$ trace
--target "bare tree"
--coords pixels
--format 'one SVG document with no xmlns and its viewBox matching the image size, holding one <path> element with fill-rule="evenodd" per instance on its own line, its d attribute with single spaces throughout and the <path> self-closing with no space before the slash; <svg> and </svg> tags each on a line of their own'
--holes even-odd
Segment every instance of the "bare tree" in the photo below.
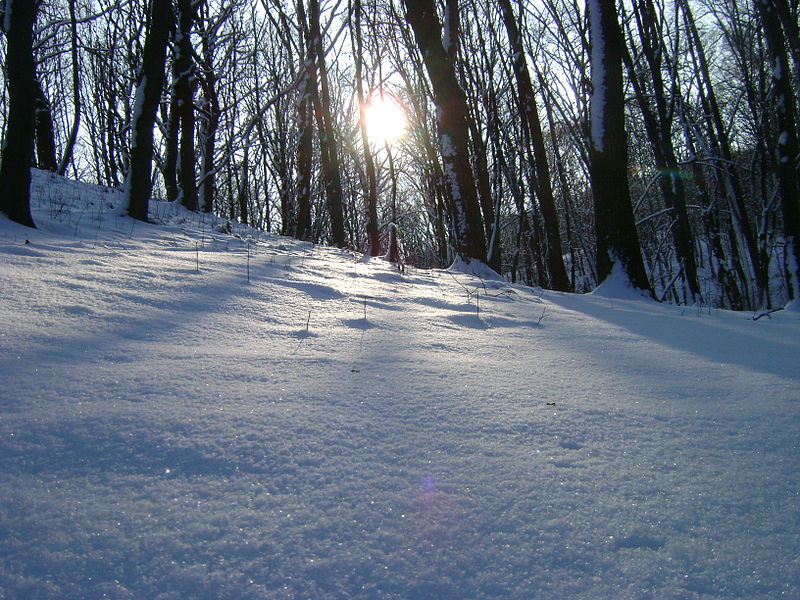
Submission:
<svg viewBox="0 0 800 600">
<path fill-rule="evenodd" d="M 592 48 L 591 73 L 592 78 L 590 172 L 595 211 L 595 227 L 597 239 L 597 271 L 600 282 L 604 281 L 617 265 L 632 287 L 651 293 L 641 254 L 630 197 L 628 177 L 628 143 L 624 125 L 624 103 L 622 69 L 623 39 L 613 0 L 589 0 L 587 4 Z"/>
<path fill-rule="evenodd" d="M 128 214 L 138 220 L 147 221 L 149 201 L 152 188 L 153 130 L 159 101 L 164 83 L 164 67 L 169 36 L 173 15 L 170 4 L 164 1 L 154 0 L 151 5 L 149 30 L 145 42 L 139 81 L 137 88 L 131 135 L 130 166 L 126 177 L 124 191 L 128 206 Z"/>
<path fill-rule="evenodd" d="M 363 158 L 365 167 L 366 183 L 365 195 L 367 236 L 369 245 L 369 255 L 374 256 L 380 256 L 380 242 L 377 209 L 378 202 L 376 169 L 367 132 L 365 114 L 365 100 L 363 86 L 363 61 L 364 49 L 362 31 L 362 16 L 363 8 L 361 0 L 353 0 L 350 4 L 350 14 L 351 32 L 355 45 L 354 61 L 356 90 L 359 107 L 359 126 L 363 151 Z"/>
<path fill-rule="evenodd" d="M 34 147 L 34 104 L 30 101 L 35 95 L 35 65 L 33 55 L 33 30 L 36 17 L 36 3 L 30 0 L 6 0 L 4 7 L 5 34 L 7 38 L 6 69 L 8 80 L 9 108 L 0 169 L 0 210 L 13 220 L 25 226 L 35 227 L 30 208 L 31 159 Z"/>
<path fill-rule="evenodd" d="M 546 258 L 551 288 L 567 292 L 571 288 L 564 265 L 559 223 L 553 193 L 549 166 L 546 157 L 544 140 L 531 78 L 527 67 L 521 34 L 509 0 L 500 0 L 500 6 L 510 45 L 513 69 L 518 89 L 520 116 L 533 152 L 536 190 L 544 221 L 546 244 Z"/>
<path fill-rule="evenodd" d="M 772 60 L 772 81 L 773 105 L 776 113 L 777 139 L 774 144 L 776 166 L 775 173 L 782 212 L 784 229 L 787 245 L 785 267 L 789 284 L 789 300 L 800 300 L 800 175 L 800 149 L 798 145 L 796 111 L 796 101 L 793 91 L 786 42 L 788 37 L 782 29 L 779 8 L 780 0 L 755 0 L 764 29 L 765 37 Z"/>
<path fill-rule="evenodd" d="M 446 28 L 443 42 L 441 25 L 433 0 L 405 0 L 406 19 L 412 28 L 432 85 L 434 101 L 437 109 L 440 149 L 446 177 L 445 181 L 453 200 L 455 240 L 455 251 L 466 264 L 476 260 L 485 263 L 487 256 L 487 248 L 477 190 L 470 166 L 468 112 L 465 95 L 457 80 L 454 61 L 458 32 L 458 9 L 456 0 L 447 1 Z"/>
<path fill-rule="evenodd" d="M 652 0 L 637 0 L 633 5 L 635 22 L 640 43 L 639 56 L 633 58 L 628 49 L 624 49 L 623 58 L 641 113 L 643 123 L 659 174 L 659 183 L 663 198 L 671 217 L 669 225 L 680 272 L 674 279 L 681 278 L 685 283 L 683 300 L 690 305 L 702 300 L 697 271 L 697 266 L 687 208 L 685 188 L 674 146 L 672 125 L 674 113 L 663 76 L 666 61 L 671 60 L 665 43 L 664 15 L 658 13 Z M 634 67 L 640 58 L 648 66 L 649 82 Z M 676 81 L 673 80 L 671 94 L 674 98 Z"/>
</svg>

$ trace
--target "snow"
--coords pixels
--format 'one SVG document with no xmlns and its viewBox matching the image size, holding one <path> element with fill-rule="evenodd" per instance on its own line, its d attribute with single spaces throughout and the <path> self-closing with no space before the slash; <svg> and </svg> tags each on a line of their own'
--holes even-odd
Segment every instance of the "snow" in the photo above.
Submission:
<svg viewBox="0 0 800 600">
<path fill-rule="evenodd" d="M 633 300 L 645 300 L 649 299 L 646 292 L 638 289 L 631 285 L 629 277 L 625 274 L 621 265 L 621 260 L 614 255 L 610 259 L 612 266 L 612 272 L 590 293 L 595 296 L 610 298 L 615 298 Z"/>
<path fill-rule="evenodd" d="M 218 233 L 223 223 L 169 204 L 152 203 L 153 226 L 124 218 L 120 192 L 80 185 L 36 172 L 33 193 L 37 231 L 0 221 L 0 598 L 329 599 L 799 598 L 800 581 L 800 404 L 800 315 L 781 311 L 754 322 L 751 314 L 673 307 L 638 298 L 546 292 L 461 273 L 398 269 L 384 262 L 250 230 L 233 223 L 234 236 Z"/>
<path fill-rule="evenodd" d="M 456 257 L 452 264 L 447 270 L 447 272 L 454 273 L 471 275 L 479 280 L 481 284 L 485 284 L 485 280 L 493 281 L 502 280 L 501 276 L 490 267 L 480 260 L 474 259 L 467 263 L 463 258 Z"/>
</svg>

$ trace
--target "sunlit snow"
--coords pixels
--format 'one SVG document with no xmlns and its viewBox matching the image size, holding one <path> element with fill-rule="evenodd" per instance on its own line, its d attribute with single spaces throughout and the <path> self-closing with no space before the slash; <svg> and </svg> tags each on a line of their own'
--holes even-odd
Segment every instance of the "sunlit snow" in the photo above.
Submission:
<svg viewBox="0 0 800 600">
<path fill-rule="evenodd" d="M 800 597 L 800 314 L 781 311 L 754 321 L 752 314 L 664 305 L 620 293 L 577 295 L 541 291 L 459 272 L 407 269 L 403 274 L 387 263 L 231 225 L 163 203 L 152 204 L 153 226 L 122 217 L 121 194 L 35 173 L 33 215 L 40 229 L 31 231 L 0 218 L 0 599 L 277 599 L 763 599 Z"/>
</svg>

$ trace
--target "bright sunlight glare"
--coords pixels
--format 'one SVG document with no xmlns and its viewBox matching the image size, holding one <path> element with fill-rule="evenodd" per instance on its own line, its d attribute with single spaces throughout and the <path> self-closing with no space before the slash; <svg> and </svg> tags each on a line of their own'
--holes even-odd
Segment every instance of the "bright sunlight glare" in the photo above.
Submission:
<svg viewBox="0 0 800 600">
<path fill-rule="evenodd" d="M 363 117 L 369 139 L 376 145 L 381 145 L 395 141 L 403 135 L 407 128 L 407 120 L 404 109 L 398 99 L 392 94 L 385 92 L 380 92 L 372 95 L 364 106 Z"/>
</svg>

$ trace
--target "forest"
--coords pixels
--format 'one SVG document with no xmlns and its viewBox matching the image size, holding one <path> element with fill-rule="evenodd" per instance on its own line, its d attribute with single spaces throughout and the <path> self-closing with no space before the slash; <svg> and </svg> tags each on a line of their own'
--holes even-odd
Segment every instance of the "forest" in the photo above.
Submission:
<svg viewBox="0 0 800 600">
<path fill-rule="evenodd" d="M 558 291 L 588 292 L 616 272 L 657 301 L 740 310 L 776 310 L 800 297 L 800 163 L 797 101 L 800 96 L 800 1 L 788 0 L 248 0 L 4 0 L 0 52 L 4 73 L 0 110 L 3 144 L 0 172 L 0 209 L 15 221 L 35 227 L 29 208 L 30 167 L 124 190 L 130 216 L 147 221 L 149 199 L 173 201 L 199 213 L 212 213 L 264 230 L 421 267 L 445 267 L 455 262 L 488 266 L 511 281 Z"/>
</svg>

